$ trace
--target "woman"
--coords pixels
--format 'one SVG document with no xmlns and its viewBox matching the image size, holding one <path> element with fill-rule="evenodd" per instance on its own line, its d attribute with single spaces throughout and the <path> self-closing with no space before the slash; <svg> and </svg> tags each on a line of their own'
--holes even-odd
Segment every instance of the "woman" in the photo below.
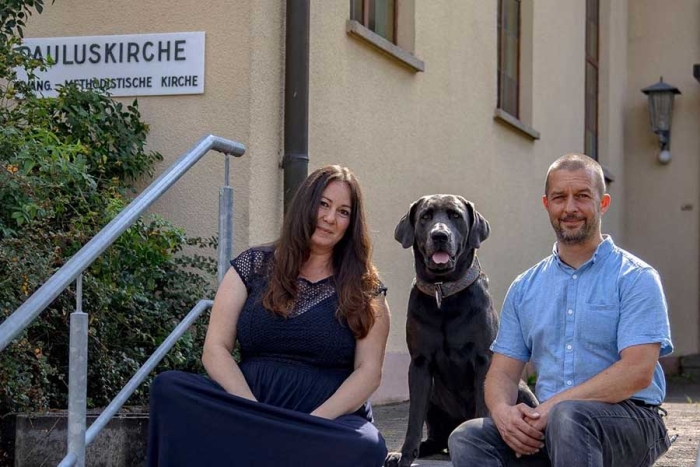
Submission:
<svg viewBox="0 0 700 467">
<path fill-rule="evenodd" d="M 345 167 L 329 166 L 314 171 L 299 189 L 286 216 L 279 240 L 272 246 L 251 248 L 237 257 L 221 283 L 213 305 L 202 358 L 210 378 L 179 372 L 165 372 L 156 378 L 151 389 L 151 416 L 149 442 L 149 466 L 233 465 L 238 466 L 370 467 L 382 465 L 387 450 L 383 439 L 372 423 L 371 409 L 367 400 L 379 385 L 389 327 L 389 312 L 385 297 L 385 290 L 371 261 L 371 247 L 366 224 L 361 191 L 355 175 Z M 238 338 L 242 359 L 240 367 L 230 355 Z"/>
</svg>

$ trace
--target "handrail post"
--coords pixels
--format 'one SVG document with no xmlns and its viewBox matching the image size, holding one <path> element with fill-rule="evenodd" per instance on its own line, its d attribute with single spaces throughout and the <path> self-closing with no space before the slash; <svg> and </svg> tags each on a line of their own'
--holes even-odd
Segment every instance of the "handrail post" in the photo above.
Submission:
<svg viewBox="0 0 700 467">
<path fill-rule="evenodd" d="M 76 279 L 76 311 L 71 313 L 70 320 L 69 380 L 69 396 L 67 442 L 69 454 L 75 454 L 77 461 L 75 465 L 79 467 L 85 467 L 86 442 L 85 444 L 86 419 L 87 371 L 88 349 L 88 315 L 82 312 L 82 273 Z"/>
<path fill-rule="evenodd" d="M 212 307 L 214 301 L 208 300 L 200 300 L 190 311 L 154 352 L 145 363 L 141 366 L 129 381 L 94 421 L 86 432 L 85 439 L 88 446 L 95 440 L 100 431 L 111 419 L 169 351 L 177 341 L 191 326 L 201 315 L 204 311 Z"/>
<path fill-rule="evenodd" d="M 225 165 L 224 186 L 220 188 L 219 205 L 218 247 L 218 272 L 217 277 L 219 285 L 229 267 L 229 262 L 232 258 L 233 216 L 233 189 L 229 184 L 229 170 L 230 158 L 228 154 L 225 157 Z"/>
</svg>

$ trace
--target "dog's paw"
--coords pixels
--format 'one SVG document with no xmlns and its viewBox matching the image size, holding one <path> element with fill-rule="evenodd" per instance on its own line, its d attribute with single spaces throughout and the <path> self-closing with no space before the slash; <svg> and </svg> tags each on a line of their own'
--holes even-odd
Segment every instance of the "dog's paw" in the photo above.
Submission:
<svg viewBox="0 0 700 467">
<path fill-rule="evenodd" d="M 432 439 L 428 438 L 427 440 L 423 441 L 420 445 L 418 457 L 421 458 L 431 456 L 437 454 L 446 454 L 446 450 L 447 446 L 443 443 L 441 443 Z"/>
<path fill-rule="evenodd" d="M 401 453 L 397 452 L 392 452 L 387 455 L 384 463 L 384 467 L 410 467 L 413 461 L 407 457 L 402 457 Z"/>
<path fill-rule="evenodd" d="M 384 463 L 384 467 L 398 467 L 400 459 L 401 459 L 401 454 L 397 452 L 390 452 L 387 456 Z"/>
</svg>

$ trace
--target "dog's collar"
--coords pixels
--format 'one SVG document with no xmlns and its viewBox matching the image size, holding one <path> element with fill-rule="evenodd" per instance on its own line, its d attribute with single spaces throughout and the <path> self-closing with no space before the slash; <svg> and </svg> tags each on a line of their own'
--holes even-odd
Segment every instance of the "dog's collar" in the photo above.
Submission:
<svg viewBox="0 0 700 467">
<path fill-rule="evenodd" d="M 450 282 L 439 282 L 431 283 L 415 278 L 414 281 L 415 286 L 422 292 L 435 297 L 438 309 L 440 307 L 444 298 L 457 293 L 465 289 L 475 282 L 481 273 L 481 269 L 479 261 L 475 254 L 473 260 L 466 274 L 456 281 Z"/>
</svg>

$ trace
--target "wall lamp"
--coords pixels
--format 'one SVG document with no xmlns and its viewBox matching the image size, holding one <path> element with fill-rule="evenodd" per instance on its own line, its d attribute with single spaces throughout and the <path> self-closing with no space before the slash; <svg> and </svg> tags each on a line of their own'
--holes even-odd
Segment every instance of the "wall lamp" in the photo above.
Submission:
<svg viewBox="0 0 700 467">
<path fill-rule="evenodd" d="M 660 152 L 657 159 L 663 164 L 667 164 L 671 161 L 670 146 L 670 133 L 674 98 L 676 94 L 681 94 L 680 90 L 674 86 L 665 83 L 661 76 L 660 81 L 641 90 L 648 98 L 649 111 L 652 131 L 659 136 Z"/>
</svg>

